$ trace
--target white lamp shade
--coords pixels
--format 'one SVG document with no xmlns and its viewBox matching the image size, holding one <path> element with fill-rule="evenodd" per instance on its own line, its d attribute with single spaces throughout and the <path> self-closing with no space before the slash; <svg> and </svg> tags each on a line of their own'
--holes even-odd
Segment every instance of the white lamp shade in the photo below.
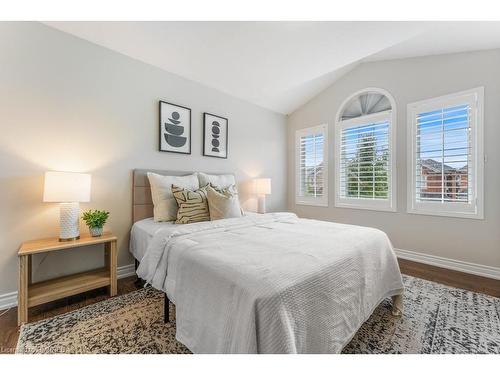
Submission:
<svg viewBox="0 0 500 375">
<path fill-rule="evenodd" d="M 91 174 L 65 172 L 61 172 L 49 171 L 45 173 L 44 191 L 43 202 L 90 202 Z"/>
<path fill-rule="evenodd" d="M 254 180 L 254 184 L 255 194 L 260 195 L 264 195 L 271 194 L 271 179 L 269 178 L 260 178 Z"/>
</svg>

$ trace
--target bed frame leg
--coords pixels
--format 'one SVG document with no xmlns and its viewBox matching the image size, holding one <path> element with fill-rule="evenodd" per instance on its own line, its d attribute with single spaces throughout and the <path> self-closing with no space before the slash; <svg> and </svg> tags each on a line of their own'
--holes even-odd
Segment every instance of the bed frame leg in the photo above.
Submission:
<svg viewBox="0 0 500 375">
<path fill-rule="evenodd" d="M 169 313 L 169 304 L 170 302 L 166 293 L 164 293 L 164 323 L 166 323 L 170 322 Z M 140 285 L 140 287 L 143 287 L 144 285 L 144 280 L 138 277 L 136 283 L 136 285 Z M 135 260 L 135 268 L 136 272 L 139 265 L 139 261 Z"/>
<path fill-rule="evenodd" d="M 164 323 L 166 323 L 170 322 L 169 315 L 169 302 L 170 302 L 166 293 L 164 293 Z"/>
<path fill-rule="evenodd" d="M 402 294 L 400 295 L 392 296 L 392 315 L 396 317 L 402 317 L 403 315 L 403 296 Z"/>
</svg>

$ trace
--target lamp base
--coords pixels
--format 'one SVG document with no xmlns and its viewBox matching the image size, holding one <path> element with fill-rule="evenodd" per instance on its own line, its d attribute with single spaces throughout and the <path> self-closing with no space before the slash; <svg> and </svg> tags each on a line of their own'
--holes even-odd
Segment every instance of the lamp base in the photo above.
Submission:
<svg viewBox="0 0 500 375">
<path fill-rule="evenodd" d="M 266 212 L 266 206 L 265 201 L 266 199 L 265 195 L 259 195 L 258 198 L 258 205 L 257 212 L 261 214 L 267 213 Z"/>
<path fill-rule="evenodd" d="M 60 230 L 59 241 L 71 241 L 79 239 L 80 235 L 79 228 L 79 219 L 80 211 L 78 202 L 72 202 L 70 203 L 60 203 Z"/>
<path fill-rule="evenodd" d="M 81 238 L 79 237 L 81 236 L 76 236 L 78 237 L 68 238 L 59 238 L 59 242 L 75 241 Z"/>
</svg>

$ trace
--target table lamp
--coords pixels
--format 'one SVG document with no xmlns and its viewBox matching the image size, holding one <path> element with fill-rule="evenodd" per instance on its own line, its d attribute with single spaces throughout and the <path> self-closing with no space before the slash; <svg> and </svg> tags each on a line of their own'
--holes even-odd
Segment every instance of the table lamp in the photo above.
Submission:
<svg viewBox="0 0 500 375">
<path fill-rule="evenodd" d="M 56 202 L 60 203 L 60 230 L 59 241 L 72 241 L 80 238 L 79 227 L 79 219 L 80 213 L 79 202 L 90 202 L 90 197 L 91 175 L 82 173 L 47 171 L 45 175 L 43 202 Z"/>
<path fill-rule="evenodd" d="M 254 180 L 254 190 L 258 197 L 258 213 L 265 213 L 266 209 L 265 207 L 265 203 L 266 195 L 272 194 L 271 193 L 271 179 L 269 178 L 259 178 Z"/>
</svg>

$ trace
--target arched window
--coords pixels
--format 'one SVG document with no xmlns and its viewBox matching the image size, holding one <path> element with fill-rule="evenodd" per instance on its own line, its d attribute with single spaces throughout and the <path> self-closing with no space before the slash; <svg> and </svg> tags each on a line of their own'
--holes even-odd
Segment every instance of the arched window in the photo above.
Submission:
<svg viewBox="0 0 500 375">
<path fill-rule="evenodd" d="M 337 113 L 335 131 L 336 154 L 335 173 L 336 186 L 335 205 L 341 207 L 392 211 L 396 210 L 395 136 L 396 114 L 395 102 L 391 95 L 385 90 L 376 88 L 368 88 L 353 94 L 344 101 Z"/>
</svg>

